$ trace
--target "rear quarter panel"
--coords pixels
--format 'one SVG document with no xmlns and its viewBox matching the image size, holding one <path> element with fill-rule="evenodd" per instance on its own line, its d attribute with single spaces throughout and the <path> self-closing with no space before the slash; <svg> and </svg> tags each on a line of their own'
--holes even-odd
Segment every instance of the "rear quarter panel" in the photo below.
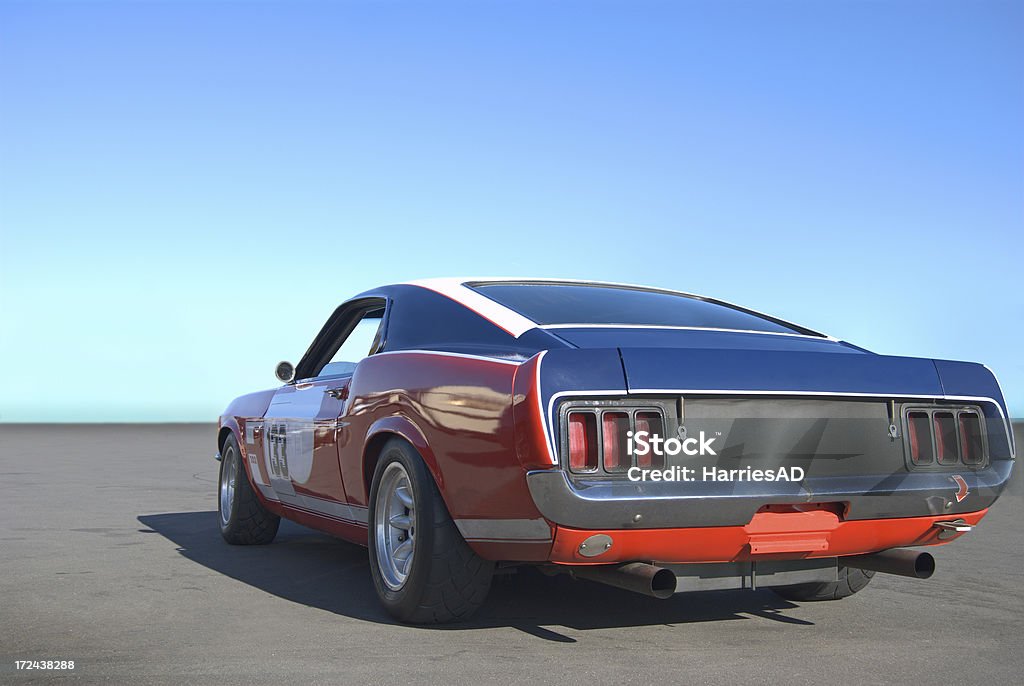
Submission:
<svg viewBox="0 0 1024 686">
<path fill-rule="evenodd" d="M 369 506 L 369 486 L 374 465 L 366 447 L 380 429 L 398 432 L 398 426 L 414 427 L 429 449 L 424 457 L 453 518 L 540 518 L 527 488 L 524 470 L 516 454 L 512 409 L 513 379 L 519 364 L 505 361 L 436 353 L 398 352 L 372 356 L 361 362 L 353 378 L 345 422 L 339 428 L 341 468 L 350 504 Z"/>
</svg>

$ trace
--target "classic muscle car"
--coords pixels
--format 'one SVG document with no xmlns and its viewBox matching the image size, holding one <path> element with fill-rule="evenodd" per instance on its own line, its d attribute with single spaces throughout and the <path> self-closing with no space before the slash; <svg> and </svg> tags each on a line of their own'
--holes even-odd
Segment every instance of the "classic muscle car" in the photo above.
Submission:
<svg viewBox="0 0 1024 686">
<path fill-rule="evenodd" d="M 854 594 L 878 572 L 925 578 L 934 571 L 933 557 L 912 547 L 948 543 L 976 526 L 1007 484 L 1014 458 L 1013 438 L 1002 393 L 992 373 L 980 364 L 881 355 L 765 314 L 717 300 L 663 289 L 593 282 L 492 279 L 434 279 L 373 289 L 338 306 L 297 365 L 278 364 L 278 388 L 240 396 L 218 421 L 219 509 L 222 535 L 231 544 L 270 544 L 283 517 L 368 547 L 372 581 L 385 608 L 402 622 L 431 623 L 466 618 L 484 602 L 495 570 L 533 565 L 661 598 L 687 590 L 770 587 L 792 600 L 832 600 Z"/>
</svg>

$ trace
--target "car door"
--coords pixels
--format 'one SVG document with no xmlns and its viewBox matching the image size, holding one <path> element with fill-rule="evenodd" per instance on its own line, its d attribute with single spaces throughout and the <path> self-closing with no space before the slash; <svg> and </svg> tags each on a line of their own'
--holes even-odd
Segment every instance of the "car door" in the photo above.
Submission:
<svg viewBox="0 0 1024 686">
<path fill-rule="evenodd" d="M 347 505 L 338 459 L 338 420 L 346 411 L 349 385 L 357 362 L 380 349 L 385 324 L 386 304 L 382 299 L 367 299 L 341 308 L 334 314 L 297 367 L 297 373 L 304 377 L 287 384 L 276 392 L 265 415 L 264 458 L 272 489 L 281 501 L 293 507 L 331 518 L 351 522 L 360 520 Z"/>
</svg>

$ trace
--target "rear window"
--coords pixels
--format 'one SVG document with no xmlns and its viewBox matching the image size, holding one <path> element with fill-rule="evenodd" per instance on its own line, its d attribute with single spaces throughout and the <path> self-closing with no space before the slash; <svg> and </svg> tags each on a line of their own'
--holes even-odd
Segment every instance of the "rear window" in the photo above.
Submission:
<svg viewBox="0 0 1024 686">
<path fill-rule="evenodd" d="M 542 325 L 558 325 L 581 324 L 671 326 L 748 330 L 775 333 L 814 333 L 787 326 L 780 322 L 740 309 L 690 296 L 635 288 L 596 285 L 540 283 L 482 283 L 469 285 L 476 291 Z"/>
</svg>

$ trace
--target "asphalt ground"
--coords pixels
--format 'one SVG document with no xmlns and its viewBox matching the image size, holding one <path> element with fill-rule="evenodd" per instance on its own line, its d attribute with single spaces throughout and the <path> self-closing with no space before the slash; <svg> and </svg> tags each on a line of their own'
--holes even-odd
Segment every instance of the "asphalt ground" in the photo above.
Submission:
<svg viewBox="0 0 1024 686">
<path fill-rule="evenodd" d="M 397 625 L 379 607 L 370 581 L 365 549 L 285 522 L 274 545 L 233 548 L 219 538 L 216 509 L 215 427 L 208 425 L 0 425 L 0 684 L 64 680 L 105 683 L 390 683 L 629 683 L 986 683 L 1020 683 L 1024 678 L 1024 495 L 1018 478 L 978 529 L 951 545 L 931 549 L 939 567 L 928 581 L 878 575 L 865 591 L 837 603 L 792 603 L 767 591 L 690 594 L 662 602 L 588 582 L 525 573 L 497 581 L 486 606 L 470 623 L 433 628 Z M 75 660 L 74 672 L 15 671 L 14 660 Z"/>
</svg>

